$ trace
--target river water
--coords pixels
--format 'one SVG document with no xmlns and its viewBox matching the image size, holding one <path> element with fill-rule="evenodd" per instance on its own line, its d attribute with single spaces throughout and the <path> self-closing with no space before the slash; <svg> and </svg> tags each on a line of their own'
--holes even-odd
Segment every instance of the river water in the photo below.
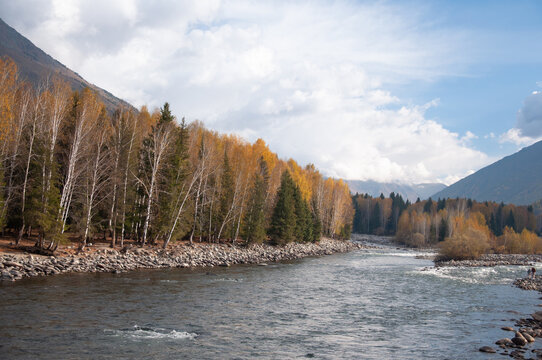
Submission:
<svg viewBox="0 0 542 360">
<path fill-rule="evenodd" d="M 500 326 L 513 326 L 515 320 L 536 310 L 541 301 L 537 292 L 520 290 L 510 285 L 513 279 L 526 273 L 526 267 L 464 268 L 432 269 L 432 261 L 416 259 L 413 251 L 385 248 L 380 250 L 367 250 L 262 266 L 236 266 L 229 268 L 148 270 L 119 274 L 69 274 L 0 284 L 0 359 L 283 359 L 304 358 L 327 359 L 480 359 L 499 357 L 478 352 L 480 346 L 493 344 L 497 339 L 512 335 L 501 330 Z"/>
</svg>

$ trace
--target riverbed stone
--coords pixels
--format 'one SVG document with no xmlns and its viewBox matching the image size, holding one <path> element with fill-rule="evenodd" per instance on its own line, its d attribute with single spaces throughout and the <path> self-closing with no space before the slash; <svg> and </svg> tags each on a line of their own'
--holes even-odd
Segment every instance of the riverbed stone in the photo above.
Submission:
<svg viewBox="0 0 542 360">
<path fill-rule="evenodd" d="M 526 345 L 527 344 L 527 340 L 522 336 L 521 335 L 519 336 L 516 335 L 515 337 L 511 339 L 514 344 L 521 347 Z"/>
<path fill-rule="evenodd" d="M 9 267 L 23 267 L 23 265 L 19 263 L 12 261 L 4 261 L 3 264 L 4 266 Z"/>
<path fill-rule="evenodd" d="M 511 344 L 512 342 L 512 340 L 508 338 L 504 338 L 497 340 L 495 343 L 495 344 L 500 345 L 504 345 Z"/>
<path fill-rule="evenodd" d="M 490 353 L 496 353 L 496 350 L 489 346 L 483 346 L 479 348 L 480 353 L 481 352 Z"/>
<path fill-rule="evenodd" d="M 536 312 L 531 315 L 533 318 L 534 319 L 538 321 L 542 321 L 542 311 L 538 311 Z"/>
<path fill-rule="evenodd" d="M 522 332 L 523 337 L 527 340 L 527 342 L 531 343 L 535 341 L 535 339 L 529 334 L 525 332 Z"/>
</svg>

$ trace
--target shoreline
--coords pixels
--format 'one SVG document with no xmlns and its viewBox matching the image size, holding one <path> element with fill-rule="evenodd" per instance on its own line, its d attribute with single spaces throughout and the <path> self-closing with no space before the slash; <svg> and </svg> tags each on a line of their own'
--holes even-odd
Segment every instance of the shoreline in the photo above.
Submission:
<svg viewBox="0 0 542 360">
<path fill-rule="evenodd" d="M 542 311 L 537 311 L 532 314 L 530 318 L 521 318 L 515 322 L 514 327 L 505 326 L 500 329 L 511 332 L 513 336 L 499 339 L 495 343 L 498 347 L 498 349 L 488 346 L 482 346 L 478 351 L 489 353 L 496 353 L 500 350 L 500 354 L 511 357 L 514 359 L 526 359 L 526 356 L 536 356 L 537 359 L 542 358 L 542 349 L 538 348 L 529 348 L 528 345 L 535 343 L 536 339 L 542 337 Z M 536 275 L 534 279 L 528 278 L 522 278 L 514 280 L 513 285 L 523 290 L 535 290 L 542 294 L 542 277 Z"/>
<path fill-rule="evenodd" d="M 172 245 L 167 250 L 156 247 L 126 247 L 120 250 L 109 248 L 101 248 L 93 252 L 76 255 L 42 256 L 44 255 L 4 253 L 0 255 L 0 281 L 15 281 L 30 277 L 46 276 L 67 273 L 93 273 L 100 272 L 119 273 L 142 269 L 189 268 L 223 266 L 229 266 L 237 264 L 266 264 L 270 262 L 276 262 L 337 253 L 342 253 L 364 248 L 363 245 L 349 240 L 345 241 L 323 238 L 319 243 L 291 243 L 281 247 L 261 244 L 245 247 L 234 246 L 230 244 L 219 244 L 197 243 L 190 245 Z"/>
<path fill-rule="evenodd" d="M 542 262 L 542 255 L 522 254 L 484 254 L 479 259 L 471 260 L 448 260 L 444 261 L 434 260 L 434 267 L 487 267 L 512 265 L 525 266 L 533 266 L 533 263 L 538 262 Z"/>
</svg>

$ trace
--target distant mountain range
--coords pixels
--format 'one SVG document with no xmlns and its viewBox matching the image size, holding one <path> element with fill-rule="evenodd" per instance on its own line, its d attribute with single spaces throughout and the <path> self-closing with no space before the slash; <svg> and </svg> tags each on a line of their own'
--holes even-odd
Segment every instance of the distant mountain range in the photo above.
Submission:
<svg viewBox="0 0 542 360">
<path fill-rule="evenodd" d="M 366 193 L 374 197 L 380 196 L 380 194 L 384 194 L 387 198 L 391 192 L 401 194 L 404 199 L 408 199 L 412 202 L 416 200 L 418 197 L 422 200 L 426 199 L 435 193 L 445 188 L 445 184 L 437 183 L 408 184 L 392 183 L 384 183 L 373 181 L 347 180 L 350 190 L 353 194 L 357 193 L 362 194 Z"/>
<path fill-rule="evenodd" d="M 134 108 L 129 103 L 116 97 L 107 91 L 88 82 L 75 72 L 71 70 L 34 45 L 34 44 L 0 19 L 0 56 L 8 56 L 17 64 L 20 75 L 23 79 L 28 81 L 35 86 L 44 80 L 53 75 L 57 76 L 70 84 L 73 90 L 80 90 L 86 87 L 91 88 L 97 92 L 107 109 L 111 112 L 121 105 L 131 108 Z"/>
<path fill-rule="evenodd" d="M 542 199 L 542 140 L 492 164 L 432 195 L 432 198 L 448 198 L 463 197 L 481 201 L 491 201 L 509 203 L 520 205 L 528 205 Z"/>
</svg>

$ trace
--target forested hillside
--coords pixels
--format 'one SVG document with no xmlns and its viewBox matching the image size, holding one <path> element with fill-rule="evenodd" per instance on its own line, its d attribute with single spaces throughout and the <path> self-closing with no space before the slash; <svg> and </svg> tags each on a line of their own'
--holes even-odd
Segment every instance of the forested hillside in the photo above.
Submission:
<svg viewBox="0 0 542 360">
<path fill-rule="evenodd" d="M 491 202 L 479 202 L 468 199 L 444 199 L 421 201 L 412 204 L 408 201 L 403 201 L 402 196 L 392 193 L 388 199 L 383 196 L 375 198 L 365 195 L 357 195 L 353 197 L 355 212 L 353 227 L 353 232 L 395 236 L 397 241 L 413 247 L 441 246 L 448 255 L 456 251 L 455 258 L 467 257 L 462 252 L 478 254 L 487 251 L 510 253 L 542 253 L 542 239 L 535 234 L 540 232 L 540 216 L 535 214 L 533 206 L 517 206 L 508 204 Z"/>
<path fill-rule="evenodd" d="M 54 78 L 36 88 L 18 78 L 17 65 L 7 57 L 0 61 L 0 225 L 4 233 L 15 237 L 16 242 L 25 237 L 35 238 L 38 248 L 55 250 L 62 241 L 77 239 L 82 247 L 94 238 L 108 239 L 113 246 L 128 239 L 144 244 L 160 244 L 165 247 L 172 241 L 182 239 L 213 242 L 243 239 L 249 242 L 271 241 L 278 243 L 293 241 L 317 241 L 321 234 L 332 237 L 349 237 L 353 211 L 348 186 L 342 181 L 323 177 L 313 165 L 301 167 L 293 160 L 280 160 L 261 139 L 251 144 L 236 136 L 220 134 L 207 129 L 199 122 L 188 123 L 175 117 L 166 102 L 160 110 L 150 112 L 145 106 L 137 113 L 129 108 L 120 107 L 110 116 L 96 93 L 88 88 L 74 93 L 66 82 Z"/>
</svg>

